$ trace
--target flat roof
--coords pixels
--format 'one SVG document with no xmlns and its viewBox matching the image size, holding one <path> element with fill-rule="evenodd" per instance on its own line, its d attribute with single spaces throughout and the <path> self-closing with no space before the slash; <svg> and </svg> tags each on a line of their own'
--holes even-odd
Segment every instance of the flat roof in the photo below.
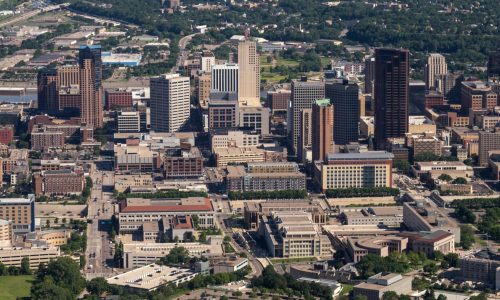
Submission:
<svg viewBox="0 0 500 300">
<path fill-rule="evenodd" d="M 131 271 L 114 276 L 107 279 L 107 283 L 118 285 L 147 290 L 152 290 L 162 285 L 164 285 L 174 281 L 185 279 L 195 275 L 195 273 L 188 269 L 171 267 L 154 264 L 152 264 L 135 269 Z"/>
<path fill-rule="evenodd" d="M 147 212 L 181 212 L 210 211 L 214 210 L 211 200 L 207 198 L 191 197 L 192 198 L 176 199 L 152 199 L 134 198 L 130 198 L 120 204 L 120 213 Z"/>
<path fill-rule="evenodd" d="M 30 204 L 33 200 L 34 202 L 34 195 L 30 194 L 29 196 L 28 194 L 28 198 L 0 198 L 0 204 Z"/>
<path fill-rule="evenodd" d="M 391 153 L 384 151 L 367 151 L 369 152 L 355 153 L 332 153 L 328 155 L 328 160 L 363 160 L 382 159 L 386 160 L 389 159 L 393 159 L 394 157 L 395 156 Z"/>
</svg>

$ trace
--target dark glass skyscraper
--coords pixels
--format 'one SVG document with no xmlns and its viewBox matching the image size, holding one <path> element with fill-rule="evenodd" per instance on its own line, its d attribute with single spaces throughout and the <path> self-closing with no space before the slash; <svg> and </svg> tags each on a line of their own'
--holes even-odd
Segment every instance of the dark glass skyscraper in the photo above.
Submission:
<svg viewBox="0 0 500 300">
<path fill-rule="evenodd" d="M 408 114 L 409 92 L 409 51 L 401 49 L 376 49 L 375 54 L 375 81 L 374 85 L 375 97 L 375 145 L 376 149 L 384 149 L 387 138 L 404 137 L 408 130 Z"/>
<path fill-rule="evenodd" d="M 88 59 L 92 60 L 94 64 L 95 74 L 95 85 L 96 89 L 101 88 L 102 76 L 102 66 L 101 49 L 101 45 L 92 45 L 88 46 L 80 46 L 79 51 L 79 62 L 80 68 L 83 68 L 84 60 Z"/>
<path fill-rule="evenodd" d="M 338 81 L 327 82 L 325 85 L 325 93 L 327 98 L 329 98 L 334 107 L 334 132 L 333 137 L 336 145 L 345 145 L 354 142 L 358 142 L 359 133 L 358 124 L 360 116 L 359 99 L 359 88 L 357 84 L 351 83 L 347 80 L 340 80 Z"/>
</svg>

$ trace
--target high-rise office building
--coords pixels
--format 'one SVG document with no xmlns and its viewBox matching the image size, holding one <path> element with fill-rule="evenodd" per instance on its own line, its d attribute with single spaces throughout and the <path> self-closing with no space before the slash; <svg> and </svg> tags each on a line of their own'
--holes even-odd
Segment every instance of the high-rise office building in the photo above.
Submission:
<svg viewBox="0 0 500 300">
<path fill-rule="evenodd" d="M 329 99 L 318 99 L 313 103 L 312 108 L 312 157 L 313 161 L 322 160 L 326 160 L 329 153 L 332 152 L 332 148 L 334 127 L 334 106 L 332 106 Z"/>
<path fill-rule="evenodd" d="M 155 78 L 151 78 L 150 83 L 150 106 L 151 130 L 158 132 L 176 132 L 182 129 L 188 122 L 190 115 L 190 81 L 189 77 L 182 77 L 178 74 L 166 74 Z"/>
<path fill-rule="evenodd" d="M 359 95 L 359 86 L 355 83 L 351 83 L 347 80 L 340 80 L 342 81 L 327 82 L 325 85 L 325 93 L 327 98 L 329 98 L 334 107 L 334 141 L 336 145 L 344 145 L 358 141 L 359 131 L 360 106 Z"/>
<path fill-rule="evenodd" d="M 38 109 L 45 111 L 57 111 L 59 108 L 57 90 L 57 71 L 53 69 L 43 70 L 38 73 L 37 80 L 38 105 Z"/>
<path fill-rule="evenodd" d="M 403 137 L 408 130 L 409 81 L 409 51 L 400 49 L 376 49 L 375 54 L 376 67 L 375 72 L 375 145 L 377 149 L 384 149 L 385 143 L 388 138 Z"/>
<path fill-rule="evenodd" d="M 240 73 L 238 64 L 225 64 L 223 65 L 213 65 L 212 70 L 211 87 L 213 91 L 221 92 L 236 93 L 238 94 L 239 90 L 239 85 L 238 87 L 240 77 L 239 73 Z"/>
<path fill-rule="evenodd" d="M 207 109 L 208 107 L 209 98 L 211 89 L 211 74 L 205 73 L 197 77 L 196 82 L 196 92 L 198 97 L 199 105 L 200 105 L 202 109 Z"/>
<path fill-rule="evenodd" d="M 240 103 L 250 106 L 260 106 L 260 58 L 257 51 L 257 45 L 255 41 L 245 40 L 238 43 L 238 64 L 240 69 L 239 92 L 239 99 Z"/>
<path fill-rule="evenodd" d="M 436 87 L 436 82 L 437 76 L 447 74 L 448 72 L 446 61 L 444 56 L 440 54 L 436 53 L 431 53 L 427 59 L 427 63 L 424 69 L 424 80 L 426 84 L 426 89 L 431 89 Z"/>
<path fill-rule="evenodd" d="M 307 109 L 311 109 L 312 105 L 315 100 L 325 98 L 325 85 L 323 81 L 308 81 L 306 77 L 303 77 L 299 80 L 293 80 L 291 87 L 292 92 L 287 119 L 288 125 L 288 132 L 291 145 L 295 154 L 298 154 L 298 145 L 301 129 L 301 122 L 300 122 L 302 110 Z"/>
<path fill-rule="evenodd" d="M 375 71 L 375 60 L 374 56 L 369 58 L 365 59 L 365 66 L 364 75 L 365 73 L 364 84 L 365 84 L 364 89 L 365 93 L 373 95 Z"/>
<path fill-rule="evenodd" d="M 500 77 L 500 49 L 498 49 L 498 50 L 490 52 L 489 55 L 488 63 L 487 68 L 487 73 L 489 78 L 496 78 L 497 81 Z"/>
<path fill-rule="evenodd" d="M 500 150 L 500 132 L 496 131 L 495 132 L 483 131 L 479 131 L 479 166 L 487 166 L 489 159 L 489 151 L 496 150 Z"/>
<path fill-rule="evenodd" d="M 80 118 L 82 123 L 95 128 L 100 128 L 103 124 L 103 105 L 102 103 L 103 91 L 101 83 L 102 79 L 102 72 L 101 49 L 99 44 L 94 46 L 81 46 L 79 54 L 80 87 L 80 95 L 81 99 L 80 106 Z"/>
</svg>

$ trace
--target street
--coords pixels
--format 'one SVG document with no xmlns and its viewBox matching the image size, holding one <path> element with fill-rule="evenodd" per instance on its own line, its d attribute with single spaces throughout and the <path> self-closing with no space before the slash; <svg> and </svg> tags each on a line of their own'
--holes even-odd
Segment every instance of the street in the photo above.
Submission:
<svg viewBox="0 0 500 300">
<path fill-rule="evenodd" d="M 113 172 L 104 172 L 97 170 L 95 164 L 92 164 L 91 173 L 91 178 L 93 181 L 93 186 L 91 196 L 88 205 L 88 219 L 93 221 L 87 226 L 86 274 L 88 279 L 99 277 L 106 277 L 114 271 L 106 265 L 106 260 L 113 258 L 112 245 L 108 238 L 108 233 L 104 231 L 99 231 L 99 224 L 101 220 L 110 220 L 113 213 L 113 206 L 111 202 L 111 192 L 103 192 L 103 186 L 108 186 L 113 185 L 114 178 Z"/>
</svg>

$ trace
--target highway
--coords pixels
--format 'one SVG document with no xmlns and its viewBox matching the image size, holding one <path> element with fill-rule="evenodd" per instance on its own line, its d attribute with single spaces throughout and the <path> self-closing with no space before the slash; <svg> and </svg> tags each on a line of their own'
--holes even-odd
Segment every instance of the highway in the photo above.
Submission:
<svg viewBox="0 0 500 300">
<path fill-rule="evenodd" d="M 22 21 L 28 19 L 41 13 L 59 9 L 61 8 L 61 5 L 52 5 L 46 7 L 42 9 L 37 9 L 26 12 L 8 19 L 2 22 L 0 22 L 0 28 L 8 26 Z"/>
</svg>

